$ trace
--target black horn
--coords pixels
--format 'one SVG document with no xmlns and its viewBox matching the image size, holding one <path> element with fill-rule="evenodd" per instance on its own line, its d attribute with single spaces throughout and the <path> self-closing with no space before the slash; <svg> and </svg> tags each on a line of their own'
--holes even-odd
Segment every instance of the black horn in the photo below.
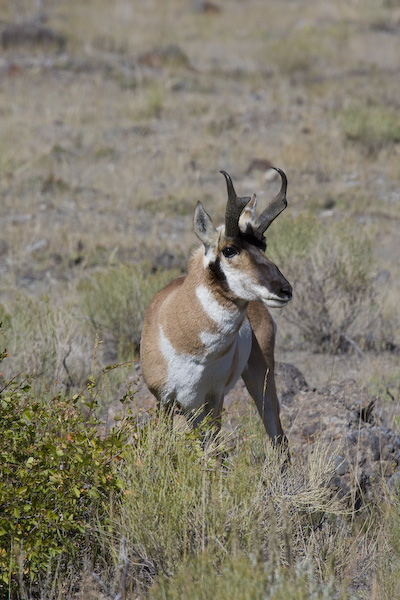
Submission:
<svg viewBox="0 0 400 600">
<path fill-rule="evenodd" d="M 225 216 L 225 237 L 236 239 L 240 235 L 239 223 L 239 218 L 245 206 L 247 205 L 251 198 L 249 197 L 238 197 L 235 191 L 231 177 L 226 171 L 221 170 L 220 173 L 224 175 L 227 185 L 228 198 Z"/>
<path fill-rule="evenodd" d="M 285 174 L 280 168 L 272 167 L 280 174 L 282 181 L 280 191 L 270 204 L 257 219 L 255 224 L 255 228 L 262 236 L 276 217 L 286 208 L 287 204 L 286 194 L 287 188 L 287 178 Z"/>
</svg>

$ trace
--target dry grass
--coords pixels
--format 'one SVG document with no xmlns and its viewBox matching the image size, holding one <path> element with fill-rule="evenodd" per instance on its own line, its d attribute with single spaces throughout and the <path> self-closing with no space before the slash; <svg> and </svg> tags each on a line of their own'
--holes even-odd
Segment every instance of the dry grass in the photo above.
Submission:
<svg viewBox="0 0 400 600">
<path fill-rule="evenodd" d="M 207 579 L 223 582 L 233 563 L 240 562 L 244 568 L 250 563 L 246 578 L 258 570 L 272 576 L 273 569 L 282 570 L 280 586 L 284 589 L 291 587 L 290 577 L 284 584 L 284 570 L 295 578 L 295 563 L 307 582 L 313 567 L 307 563 L 311 556 L 319 560 L 318 572 L 324 581 L 330 581 L 332 564 L 342 563 L 345 559 L 341 552 L 349 553 L 349 545 L 344 542 L 346 508 L 331 496 L 327 484 L 333 472 L 327 449 L 322 447 L 303 465 L 299 464 L 283 473 L 283 459 L 266 442 L 255 415 L 251 413 L 244 424 L 247 439 L 230 453 L 222 470 L 215 459 L 216 446 L 209 446 L 203 453 L 200 436 L 189 432 L 181 433 L 175 431 L 162 419 L 148 424 L 136 433 L 126 467 L 126 487 L 123 504 L 116 520 L 114 553 L 117 573 L 124 557 L 133 568 L 129 569 L 132 590 L 146 588 L 158 576 L 163 575 L 161 586 L 170 593 L 189 585 L 196 569 L 206 567 L 208 574 L 201 586 L 206 595 L 210 589 Z M 217 442 L 218 451 L 227 445 L 223 435 Z M 256 584 L 263 590 L 265 585 L 261 576 Z M 231 580 L 226 582 L 228 588 L 234 584 Z M 123 538 L 123 551 L 119 542 Z M 321 537 L 319 527 L 325 532 Z"/>
<path fill-rule="evenodd" d="M 321 443 L 303 464 L 297 460 L 293 466 L 282 469 L 282 458 L 267 444 L 255 414 L 251 412 L 243 417 L 241 443 L 229 453 L 223 469 L 215 462 L 215 447 L 202 452 L 199 436 L 174 430 L 162 419 L 151 421 L 138 429 L 123 467 L 126 476 L 122 506 L 113 506 L 114 524 L 113 532 L 100 529 L 104 557 L 97 556 L 95 583 L 90 572 L 80 581 L 85 591 L 92 580 L 91 598 L 97 598 L 101 586 L 106 586 L 112 598 L 127 589 L 127 597 L 174 598 L 183 597 L 212 598 L 217 588 L 221 598 L 325 598 L 362 599 L 368 597 L 388 599 L 395 588 L 400 556 L 395 532 L 399 498 L 388 490 L 378 503 L 357 513 L 332 496 L 327 485 L 333 471 L 329 447 Z M 218 442 L 219 449 L 229 441 L 222 436 Z"/>
<path fill-rule="evenodd" d="M 382 316 L 382 294 L 376 282 L 369 240 L 359 230 L 348 224 L 332 225 L 328 228 L 312 218 L 299 218 L 288 223 L 277 224 L 269 237 L 269 250 L 273 258 L 281 268 L 296 290 L 296 295 L 293 302 L 285 312 L 285 321 L 292 327 L 290 337 L 298 342 L 299 337 L 315 352 L 330 352 L 336 354 L 354 349 L 362 356 L 361 346 L 383 350 L 393 337 L 389 323 Z"/>
</svg>

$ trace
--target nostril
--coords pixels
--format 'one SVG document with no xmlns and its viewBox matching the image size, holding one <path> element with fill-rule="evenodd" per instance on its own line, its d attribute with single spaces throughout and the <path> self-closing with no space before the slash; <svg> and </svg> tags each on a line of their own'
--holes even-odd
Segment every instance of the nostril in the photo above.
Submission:
<svg viewBox="0 0 400 600">
<path fill-rule="evenodd" d="M 289 284 L 284 286 L 281 289 L 281 293 L 289 299 L 293 298 L 292 297 L 292 289 L 290 285 Z"/>
</svg>

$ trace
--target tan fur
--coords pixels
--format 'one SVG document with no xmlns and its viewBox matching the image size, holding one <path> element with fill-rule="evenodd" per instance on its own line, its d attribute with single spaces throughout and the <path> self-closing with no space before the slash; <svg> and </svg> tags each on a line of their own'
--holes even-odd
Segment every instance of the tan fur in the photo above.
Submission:
<svg viewBox="0 0 400 600">
<path fill-rule="evenodd" d="M 205 313 L 193 291 L 199 283 L 209 284 L 206 278 L 202 281 L 204 275 L 202 251 L 197 251 L 191 258 L 188 275 L 177 279 L 173 281 L 155 295 L 147 310 L 142 332 L 141 351 L 141 361 L 144 378 L 151 392 L 157 397 L 165 379 L 166 369 L 165 361 L 155 341 L 158 337 L 158 326 L 162 323 L 164 333 L 179 354 L 187 353 L 201 355 L 204 351 L 204 345 L 200 338 L 200 332 L 217 333 L 216 325 Z M 229 306 L 230 302 L 216 289 L 214 291 L 221 305 Z M 180 310 L 175 310 L 178 305 Z"/>
<path fill-rule="evenodd" d="M 274 323 L 266 305 L 276 307 L 284 306 L 292 297 L 291 286 L 276 267 L 263 253 L 263 230 L 254 229 L 255 197 L 241 218 L 242 232 L 235 225 L 235 218 L 239 219 L 240 207 L 231 205 L 228 220 L 232 237 L 226 236 L 224 228 L 215 229 L 209 215 L 198 202 L 194 217 L 194 230 L 203 244 L 193 255 L 189 263 L 188 275 L 176 280 L 158 293 L 150 304 L 144 320 L 141 347 L 141 363 L 144 378 L 150 390 L 163 406 L 175 401 L 186 412 L 191 413 L 201 407 L 203 412 L 196 417 L 195 424 L 208 414 L 219 427 L 224 396 L 241 376 L 258 409 L 267 433 L 275 443 L 287 443 L 280 421 L 274 374 L 274 354 L 275 336 Z M 280 196 L 286 188 L 286 177 L 284 173 L 281 192 L 264 215 L 267 223 L 282 210 Z M 235 200 L 229 183 L 230 202 L 243 202 L 244 198 Z"/>
<path fill-rule="evenodd" d="M 201 355 L 204 350 L 204 345 L 200 338 L 200 332 L 216 333 L 215 323 L 205 313 L 194 293 L 194 288 L 201 283 L 211 285 L 205 276 L 202 264 L 203 254 L 200 250 L 191 258 L 188 276 L 179 278 L 172 282 L 155 296 L 148 308 L 143 329 L 141 349 L 141 361 L 144 378 L 151 392 L 159 399 L 166 377 L 166 362 L 156 342 L 159 324 L 163 323 L 163 331 L 179 353 L 188 353 Z M 278 442 L 286 442 L 279 416 L 279 404 L 276 392 L 274 373 L 274 353 L 275 337 L 273 320 L 267 308 L 262 302 L 248 302 L 247 313 L 253 333 L 253 341 L 249 361 L 242 375 L 244 382 L 255 402 L 267 432 L 272 439 Z M 213 293 L 220 304 L 232 310 L 232 303 L 213 283 Z M 220 422 L 223 398 L 209 408 L 213 414 L 215 421 Z M 225 353 L 229 352 L 231 346 L 227 346 Z M 227 385 L 232 383 L 228 378 Z M 233 363 L 237 358 L 235 354 Z M 204 412 L 208 412 L 206 406 Z"/>
<path fill-rule="evenodd" d="M 255 336 L 262 352 L 268 368 L 274 370 L 274 354 L 275 336 L 273 320 L 267 307 L 261 302 L 250 302 L 247 311 L 247 315 L 249 319 Z"/>
<path fill-rule="evenodd" d="M 166 373 L 167 367 L 166 362 L 160 353 L 157 344 L 153 343 L 156 335 L 156 328 L 160 318 L 160 312 L 166 299 L 175 291 L 181 287 L 186 277 L 182 277 L 173 281 L 157 293 L 147 308 L 146 315 L 143 326 L 140 352 L 143 375 L 147 385 L 152 394 L 158 398 L 166 377 Z M 146 357 L 145 361 L 142 357 Z"/>
<path fill-rule="evenodd" d="M 216 286 L 212 286 L 205 276 L 202 263 L 203 257 L 202 252 L 196 252 L 190 261 L 189 272 L 187 276 L 176 280 L 180 283 L 174 288 L 167 287 L 156 295 L 159 299 L 159 304 L 157 321 L 163 323 L 163 331 L 178 353 L 201 354 L 204 350 L 204 345 L 200 339 L 200 333 L 204 332 L 211 333 L 217 333 L 216 325 L 204 311 L 197 297 L 193 294 L 193 290 L 200 284 L 213 287 L 213 292 L 219 303 L 229 309 L 231 304 L 221 293 Z M 175 310 L 178 305 L 180 310 Z M 190 297 L 190 302 L 186 301 Z"/>
<path fill-rule="evenodd" d="M 260 302 L 249 302 L 247 313 L 253 332 L 253 341 L 251 354 L 246 368 L 242 375 L 243 379 L 250 394 L 254 400 L 267 432 L 269 436 L 282 442 L 286 445 L 287 441 L 283 431 L 279 416 L 280 408 L 276 390 L 274 369 L 275 365 L 274 355 L 275 335 L 273 320 L 267 308 Z"/>
</svg>

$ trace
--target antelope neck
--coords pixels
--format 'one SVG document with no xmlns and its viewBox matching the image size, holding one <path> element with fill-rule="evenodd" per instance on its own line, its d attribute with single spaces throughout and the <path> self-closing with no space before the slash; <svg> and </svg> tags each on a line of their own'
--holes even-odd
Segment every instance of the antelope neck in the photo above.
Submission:
<svg viewBox="0 0 400 600">
<path fill-rule="evenodd" d="M 204 284 L 201 284 L 196 287 L 196 296 L 206 314 L 218 328 L 219 332 L 228 334 L 238 329 L 242 323 L 246 314 L 247 302 L 245 307 L 241 308 L 234 302 L 230 300 L 224 295 L 211 288 Z"/>
</svg>

